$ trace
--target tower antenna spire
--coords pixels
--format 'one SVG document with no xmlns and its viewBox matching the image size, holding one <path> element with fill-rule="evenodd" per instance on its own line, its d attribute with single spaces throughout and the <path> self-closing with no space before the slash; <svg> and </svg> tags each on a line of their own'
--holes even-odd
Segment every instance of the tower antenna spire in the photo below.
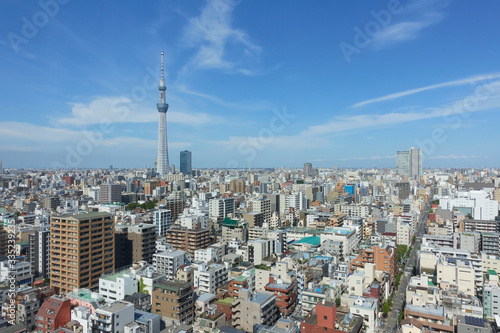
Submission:
<svg viewBox="0 0 500 333">
<path fill-rule="evenodd" d="M 167 141 L 166 114 L 168 110 L 168 104 L 166 103 L 166 99 L 165 92 L 166 90 L 164 74 L 164 53 L 162 50 L 161 55 L 161 76 L 159 90 L 159 103 L 157 103 L 157 107 L 159 114 L 158 142 L 157 173 L 162 176 L 169 172 L 168 146 Z"/>
<path fill-rule="evenodd" d="M 162 50 L 161 55 L 161 79 L 164 80 L 164 53 Z"/>
</svg>

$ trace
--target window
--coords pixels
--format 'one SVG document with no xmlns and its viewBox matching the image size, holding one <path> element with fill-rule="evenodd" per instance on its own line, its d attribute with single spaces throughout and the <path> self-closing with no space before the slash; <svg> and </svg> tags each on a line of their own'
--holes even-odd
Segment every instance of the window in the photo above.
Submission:
<svg viewBox="0 0 500 333">
<path fill-rule="evenodd" d="M 324 316 L 324 320 L 327 320 L 327 316 Z"/>
</svg>

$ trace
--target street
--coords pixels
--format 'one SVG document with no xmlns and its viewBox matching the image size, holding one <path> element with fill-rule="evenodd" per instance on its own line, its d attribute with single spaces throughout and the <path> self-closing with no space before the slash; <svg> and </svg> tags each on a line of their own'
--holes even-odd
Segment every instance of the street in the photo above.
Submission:
<svg viewBox="0 0 500 333">
<path fill-rule="evenodd" d="M 416 264 L 416 256 L 421 244 L 422 235 L 424 234 L 425 226 L 427 220 L 430 203 L 430 199 L 429 202 L 424 206 L 418 222 L 415 234 L 416 240 L 409 258 L 406 265 L 398 288 L 394 294 L 393 299 L 393 306 L 387 320 L 383 326 L 379 328 L 379 332 L 397 332 L 398 322 L 398 318 L 400 311 L 404 311 L 403 307 L 405 300 L 406 290 L 408 282 L 412 275 L 413 268 Z"/>
</svg>

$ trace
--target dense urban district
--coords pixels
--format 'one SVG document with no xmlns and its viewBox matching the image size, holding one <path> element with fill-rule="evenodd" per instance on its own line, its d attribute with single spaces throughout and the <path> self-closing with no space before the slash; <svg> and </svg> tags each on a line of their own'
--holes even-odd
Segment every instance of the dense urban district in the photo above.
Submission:
<svg viewBox="0 0 500 333">
<path fill-rule="evenodd" d="M 413 149 L 396 153 L 397 169 L 337 169 L 317 168 L 306 162 L 303 169 L 191 169 L 191 152 L 181 152 L 181 168 L 159 176 L 156 169 L 42 170 L 1 169 L 0 194 L 0 298 L 2 306 L 1 332 L 123 332 L 127 333 L 192 332 L 368 332 L 495 332 L 500 321 L 500 256 L 500 221 L 499 217 L 500 171 L 491 169 L 460 169 L 422 170 L 422 151 Z"/>
</svg>

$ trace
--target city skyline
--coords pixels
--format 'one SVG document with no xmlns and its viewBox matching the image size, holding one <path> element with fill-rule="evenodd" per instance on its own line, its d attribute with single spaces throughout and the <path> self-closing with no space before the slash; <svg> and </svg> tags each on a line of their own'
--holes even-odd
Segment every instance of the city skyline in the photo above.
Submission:
<svg viewBox="0 0 500 333">
<path fill-rule="evenodd" d="M 497 62 L 499 46 L 492 42 L 500 23 L 494 18 L 500 4 L 490 1 L 480 4 L 441 1 L 357 3 L 313 3 L 306 8 L 286 3 L 216 1 L 199 3 L 155 2 L 120 7 L 118 2 L 103 3 L 98 11 L 87 4 L 60 1 L 56 8 L 33 3 L 4 2 L 0 6 L 8 14 L 1 24 L 0 53 L 5 60 L 0 65 L 3 73 L 0 130 L 0 155 L 4 168 L 103 168 L 111 164 L 119 168 L 152 167 L 157 153 L 158 116 L 156 110 L 159 69 L 158 52 L 165 50 L 166 70 L 170 153 L 176 157 L 185 149 L 196 155 L 195 168 L 299 167 L 309 161 L 315 167 L 396 167 L 396 152 L 411 147 L 422 149 L 423 167 L 499 167 L 500 158 L 494 155 L 496 113 L 500 104 L 500 70 Z M 490 132 L 488 143 L 472 131 Z M 169 162 L 179 168 L 179 160 L 175 158 Z"/>
</svg>

